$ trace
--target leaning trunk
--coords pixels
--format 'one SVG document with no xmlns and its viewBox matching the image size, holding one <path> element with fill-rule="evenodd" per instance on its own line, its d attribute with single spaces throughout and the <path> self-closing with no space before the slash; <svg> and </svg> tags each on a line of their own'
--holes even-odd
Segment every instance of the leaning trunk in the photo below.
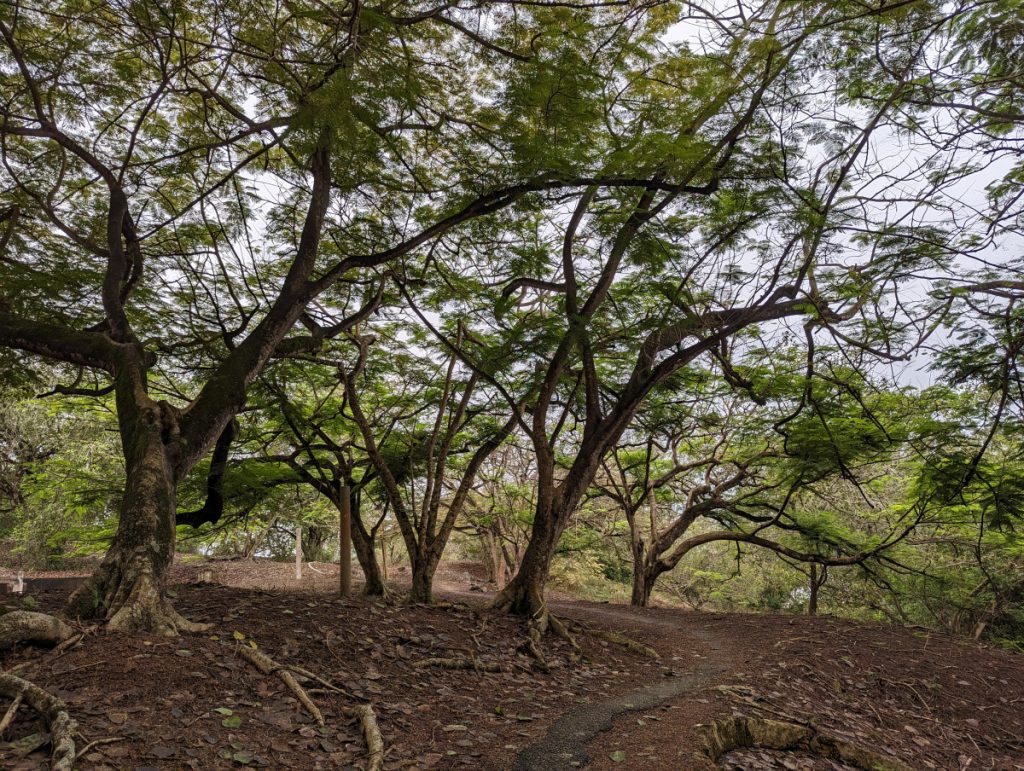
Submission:
<svg viewBox="0 0 1024 771">
<path fill-rule="evenodd" d="M 126 485 L 116 534 L 103 561 L 88 581 L 73 594 L 69 602 L 69 610 L 75 615 L 107 621 L 110 629 L 136 630 L 163 635 L 175 635 L 198 627 L 177 614 L 163 595 L 164 586 L 173 557 L 175 544 L 175 485 L 173 472 L 165 443 L 164 417 L 160 405 L 150 402 L 140 407 L 123 404 L 124 400 L 119 393 L 118 408 L 126 470 Z"/>
<path fill-rule="evenodd" d="M 548 617 L 544 596 L 544 590 L 559 534 L 556 524 L 558 520 L 554 509 L 539 502 L 535 516 L 530 540 L 524 553 L 516 574 L 495 599 L 494 606 L 499 609 L 534 620 L 542 632 L 546 629 Z"/>
</svg>

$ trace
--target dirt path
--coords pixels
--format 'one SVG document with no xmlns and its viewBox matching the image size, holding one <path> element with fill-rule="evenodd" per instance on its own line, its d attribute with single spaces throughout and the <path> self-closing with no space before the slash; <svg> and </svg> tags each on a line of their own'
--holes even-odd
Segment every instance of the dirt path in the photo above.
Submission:
<svg viewBox="0 0 1024 771">
<path fill-rule="evenodd" d="M 741 653 L 728 638 L 711 629 L 684 623 L 674 613 L 579 601 L 556 601 L 551 604 L 553 612 L 571 620 L 615 628 L 649 643 L 655 642 L 662 655 L 677 660 L 667 649 L 665 637 L 671 637 L 670 650 L 686 649 L 697 657 L 684 672 L 660 665 L 659 679 L 642 687 L 597 703 L 570 710 L 553 723 L 542 740 L 525 748 L 516 758 L 515 771 L 568 771 L 588 766 L 592 760 L 588 747 L 598 736 L 613 729 L 617 723 L 623 724 L 628 716 L 646 711 L 699 691 L 721 680 L 737 663 Z"/>
<path fill-rule="evenodd" d="M 698 726 L 735 713 L 818 726 L 825 733 L 923 769 L 1024 769 L 1024 657 L 924 630 L 861 624 L 833 618 L 700 613 L 664 608 L 643 609 L 573 600 L 552 602 L 553 612 L 577 621 L 618 630 L 661 652 L 644 686 L 581 708 L 571 708 L 550 725 L 545 737 L 520 751 L 514 768 L 560 771 L 585 767 L 593 771 L 703 768 L 704 761 L 697 757 L 703 742 Z M 730 754 L 724 769 L 844 769 L 830 761 L 796 753 L 751 749 Z"/>
<path fill-rule="evenodd" d="M 599 734 L 611 730 L 615 721 L 629 714 L 651 709 L 670 699 L 689 693 L 708 684 L 725 671 L 725 666 L 711 666 L 705 670 L 662 681 L 595 704 L 568 711 L 551 726 L 543 740 L 524 748 L 517 757 L 514 768 L 518 771 L 562 771 L 585 767 L 591 762 L 586 748 Z"/>
</svg>

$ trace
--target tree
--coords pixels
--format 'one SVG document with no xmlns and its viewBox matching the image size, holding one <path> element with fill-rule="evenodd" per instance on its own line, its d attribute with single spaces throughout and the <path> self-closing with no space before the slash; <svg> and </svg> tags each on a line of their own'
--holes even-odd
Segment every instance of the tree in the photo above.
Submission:
<svg viewBox="0 0 1024 771">
<path fill-rule="evenodd" d="M 262 408 L 267 424 L 256 461 L 284 464 L 292 473 L 290 481 L 307 484 L 324 497 L 340 512 L 347 492 L 350 507 L 352 544 L 364 576 L 363 594 L 382 597 L 387 591 L 376 553 L 377 535 L 384 522 L 387 510 L 367 522 L 363 505 L 368 489 L 377 479 L 377 474 L 365 452 L 358 443 L 359 431 L 352 419 L 345 414 L 346 395 L 343 378 L 315 362 L 304 362 L 285 373 L 279 368 L 263 379 L 267 397 Z M 285 445 L 289 452 L 280 452 L 280 445 Z"/>
<path fill-rule="evenodd" d="M 481 394 L 477 375 L 461 373 L 457 357 L 453 352 L 438 364 L 431 364 L 432 350 L 419 355 L 398 350 L 396 338 L 391 338 L 386 358 L 391 366 L 371 361 L 372 339 L 360 338 L 359 362 L 344 375 L 346 401 L 403 538 L 412 568 L 412 584 L 409 595 L 411 602 L 432 602 L 432 579 L 445 548 L 472 491 L 478 471 L 490 455 L 508 438 L 516 424 L 517 415 L 495 414 L 494 395 Z M 366 406 L 365 392 L 369 391 L 376 408 Z M 459 468 L 451 468 L 459 457 L 463 457 Z"/>
<path fill-rule="evenodd" d="M 628 524 L 633 567 L 631 605 L 647 606 L 658 576 L 676 567 L 687 551 L 669 552 L 700 518 L 726 519 L 747 516 L 769 520 L 744 508 L 744 500 L 754 500 L 770 486 L 764 479 L 764 466 L 777 451 L 763 439 L 766 426 L 737 400 L 727 403 L 706 389 L 697 388 L 700 395 L 688 409 L 670 409 L 657 416 L 648 402 L 633 428 L 629 430 L 604 459 L 595 486 L 621 509 Z"/>
<path fill-rule="evenodd" d="M 0 9 L 0 347 L 28 352 L 86 374 L 80 388 L 114 389 L 126 476 L 118 529 L 103 564 L 71 602 L 79 614 L 104 618 L 112 628 L 139 628 L 167 635 L 196 627 L 171 608 L 161 589 L 175 547 L 175 489 L 231 425 L 251 384 L 273 358 L 312 350 L 356 323 L 374 302 L 363 293 L 363 272 L 408 255 L 468 221 L 504 208 L 530 191 L 585 184 L 594 176 L 587 158 L 552 166 L 546 158 L 521 158 L 537 129 L 525 113 L 539 96 L 519 69 L 542 70 L 562 48 L 558 31 L 567 24 L 596 24 L 613 38 L 630 34 L 646 7 L 552 8 L 508 3 L 490 12 L 468 3 L 427 7 L 413 1 L 375 7 L 353 2 L 328 9 L 321 4 L 233 1 L 185 5 L 150 2 L 93 5 L 16 2 Z M 594 80 L 585 58 L 576 61 L 578 78 Z M 555 156 L 574 137 L 547 146 Z"/>
<path fill-rule="evenodd" d="M 518 568 L 519 562 L 528 541 L 530 523 L 534 506 L 534 474 L 531 454 L 528 449 L 521 446 L 514 435 L 490 455 L 481 468 L 465 509 L 463 530 L 472 533 L 479 538 L 489 581 L 500 587 L 505 585 Z"/>
<path fill-rule="evenodd" d="M 881 311 L 918 269 L 941 264 L 943 234 L 939 229 L 906 227 L 906 199 L 925 212 L 930 200 L 917 194 L 929 185 L 921 169 L 892 184 L 893 170 L 874 148 L 891 140 L 892 117 L 907 86 L 900 77 L 889 81 L 889 99 L 863 111 L 850 95 L 848 78 L 870 55 L 871 41 L 912 58 L 920 54 L 919 18 L 928 9 L 884 8 L 867 13 L 857 4 L 763 3 L 733 21 L 716 16 L 697 36 L 699 52 L 685 45 L 637 64 L 629 76 L 630 104 L 605 112 L 617 127 L 606 155 L 610 164 L 658 158 L 657 183 L 612 189 L 598 183 L 572 197 L 534 197 L 532 209 L 522 206 L 517 229 L 498 236 L 483 225 L 434 260 L 448 267 L 446 281 L 463 289 L 459 298 L 439 290 L 419 301 L 410 290 L 409 300 L 476 323 L 461 338 L 421 313 L 421 319 L 512 402 L 528 405 L 520 428 L 533 444 L 537 467 L 537 502 L 530 541 L 517 574 L 497 598 L 497 606 L 524 616 L 543 631 L 550 617 L 542 596 L 548 568 L 560 536 L 607 456 L 655 388 L 687 394 L 689 370 L 708 357 L 721 361 L 734 388 L 743 388 L 742 363 L 753 352 L 789 347 L 796 334 L 806 338 L 809 370 L 826 341 L 852 349 L 852 357 L 897 358 L 912 341 L 916 319 L 909 304 Z M 474 248 L 508 254 L 502 266 L 475 257 Z M 492 361 L 520 361 L 511 371 L 495 370 Z"/>
</svg>

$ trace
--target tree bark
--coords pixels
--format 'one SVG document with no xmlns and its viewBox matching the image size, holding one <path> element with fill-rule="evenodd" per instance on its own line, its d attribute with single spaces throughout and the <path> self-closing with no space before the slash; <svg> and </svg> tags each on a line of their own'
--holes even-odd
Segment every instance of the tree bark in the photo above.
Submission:
<svg viewBox="0 0 1024 771">
<path fill-rule="evenodd" d="M 418 556 L 412 560 L 412 582 L 408 600 L 413 603 L 431 604 L 432 600 L 432 588 L 434 569 L 430 560 L 424 557 Z"/>
<path fill-rule="evenodd" d="M 631 598 L 631 605 L 638 607 L 647 607 L 658 575 L 648 567 L 642 559 L 639 563 L 634 562 L 633 576 Z"/>
<path fill-rule="evenodd" d="M 500 533 L 495 525 L 480 531 L 483 546 L 486 556 L 487 574 L 488 582 L 497 586 L 504 586 L 508 577 L 508 570 L 506 564 L 505 556 L 502 551 L 500 540 Z"/>
<path fill-rule="evenodd" d="M 545 586 L 560 531 L 557 525 L 558 520 L 554 509 L 540 501 L 537 508 L 532 533 L 515 576 L 496 597 L 494 607 L 500 610 L 522 616 L 535 621 L 541 632 L 545 632 L 548 624 L 548 613 L 544 597 Z"/>
<path fill-rule="evenodd" d="M 360 501 L 361 497 L 358 491 L 353 491 L 351 495 L 351 529 L 352 545 L 364 577 L 363 595 L 380 597 L 387 594 L 386 586 L 377 557 L 375 547 L 375 537 L 363 524 L 360 508 Z M 335 505 L 340 508 L 340 501 L 335 501 Z"/>
<path fill-rule="evenodd" d="M 176 433 L 176 423 L 170 407 L 154 402 L 145 394 L 144 369 L 130 367 L 117 378 L 118 417 L 126 466 L 126 483 L 116 534 L 103 561 L 87 582 L 73 593 L 69 601 L 69 611 L 76 616 L 106 620 L 110 629 L 145 631 L 160 635 L 173 636 L 183 631 L 196 631 L 204 627 L 188 621 L 177 613 L 163 595 L 164 582 L 174 554 L 176 530 L 176 483 L 172 462 Z"/>
</svg>

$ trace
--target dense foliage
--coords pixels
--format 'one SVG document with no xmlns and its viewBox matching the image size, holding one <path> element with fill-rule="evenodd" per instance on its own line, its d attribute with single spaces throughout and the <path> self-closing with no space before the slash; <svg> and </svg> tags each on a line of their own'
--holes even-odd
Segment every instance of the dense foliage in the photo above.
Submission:
<svg viewBox="0 0 1024 771">
<path fill-rule="evenodd" d="M 1022 93 L 1020 0 L 761 0 L 750 2 L 288 2 L 27 2 L 0 8 L 0 530 L 18 564 L 58 566 L 87 551 L 106 553 L 75 612 L 168 634 L 189 627 L 161 593 L 175 550 L 287 556 L 299 535 L 307 558 L 333 556 L 337 512 L 353 508 L 353 544 L 370 593 L 386 592 L 381 563 L 398 548 L 411 567 L 413 600 L 430 601 L 432 576 L 446 549 L 481 558 L 502 588 L 497 605 L 547 628 L 546 579 L 647 603 L 654 595 L 701 605 L 826 609 L 1015 640 L 1024 639 L 1022 391 Z"/>
</svg>

